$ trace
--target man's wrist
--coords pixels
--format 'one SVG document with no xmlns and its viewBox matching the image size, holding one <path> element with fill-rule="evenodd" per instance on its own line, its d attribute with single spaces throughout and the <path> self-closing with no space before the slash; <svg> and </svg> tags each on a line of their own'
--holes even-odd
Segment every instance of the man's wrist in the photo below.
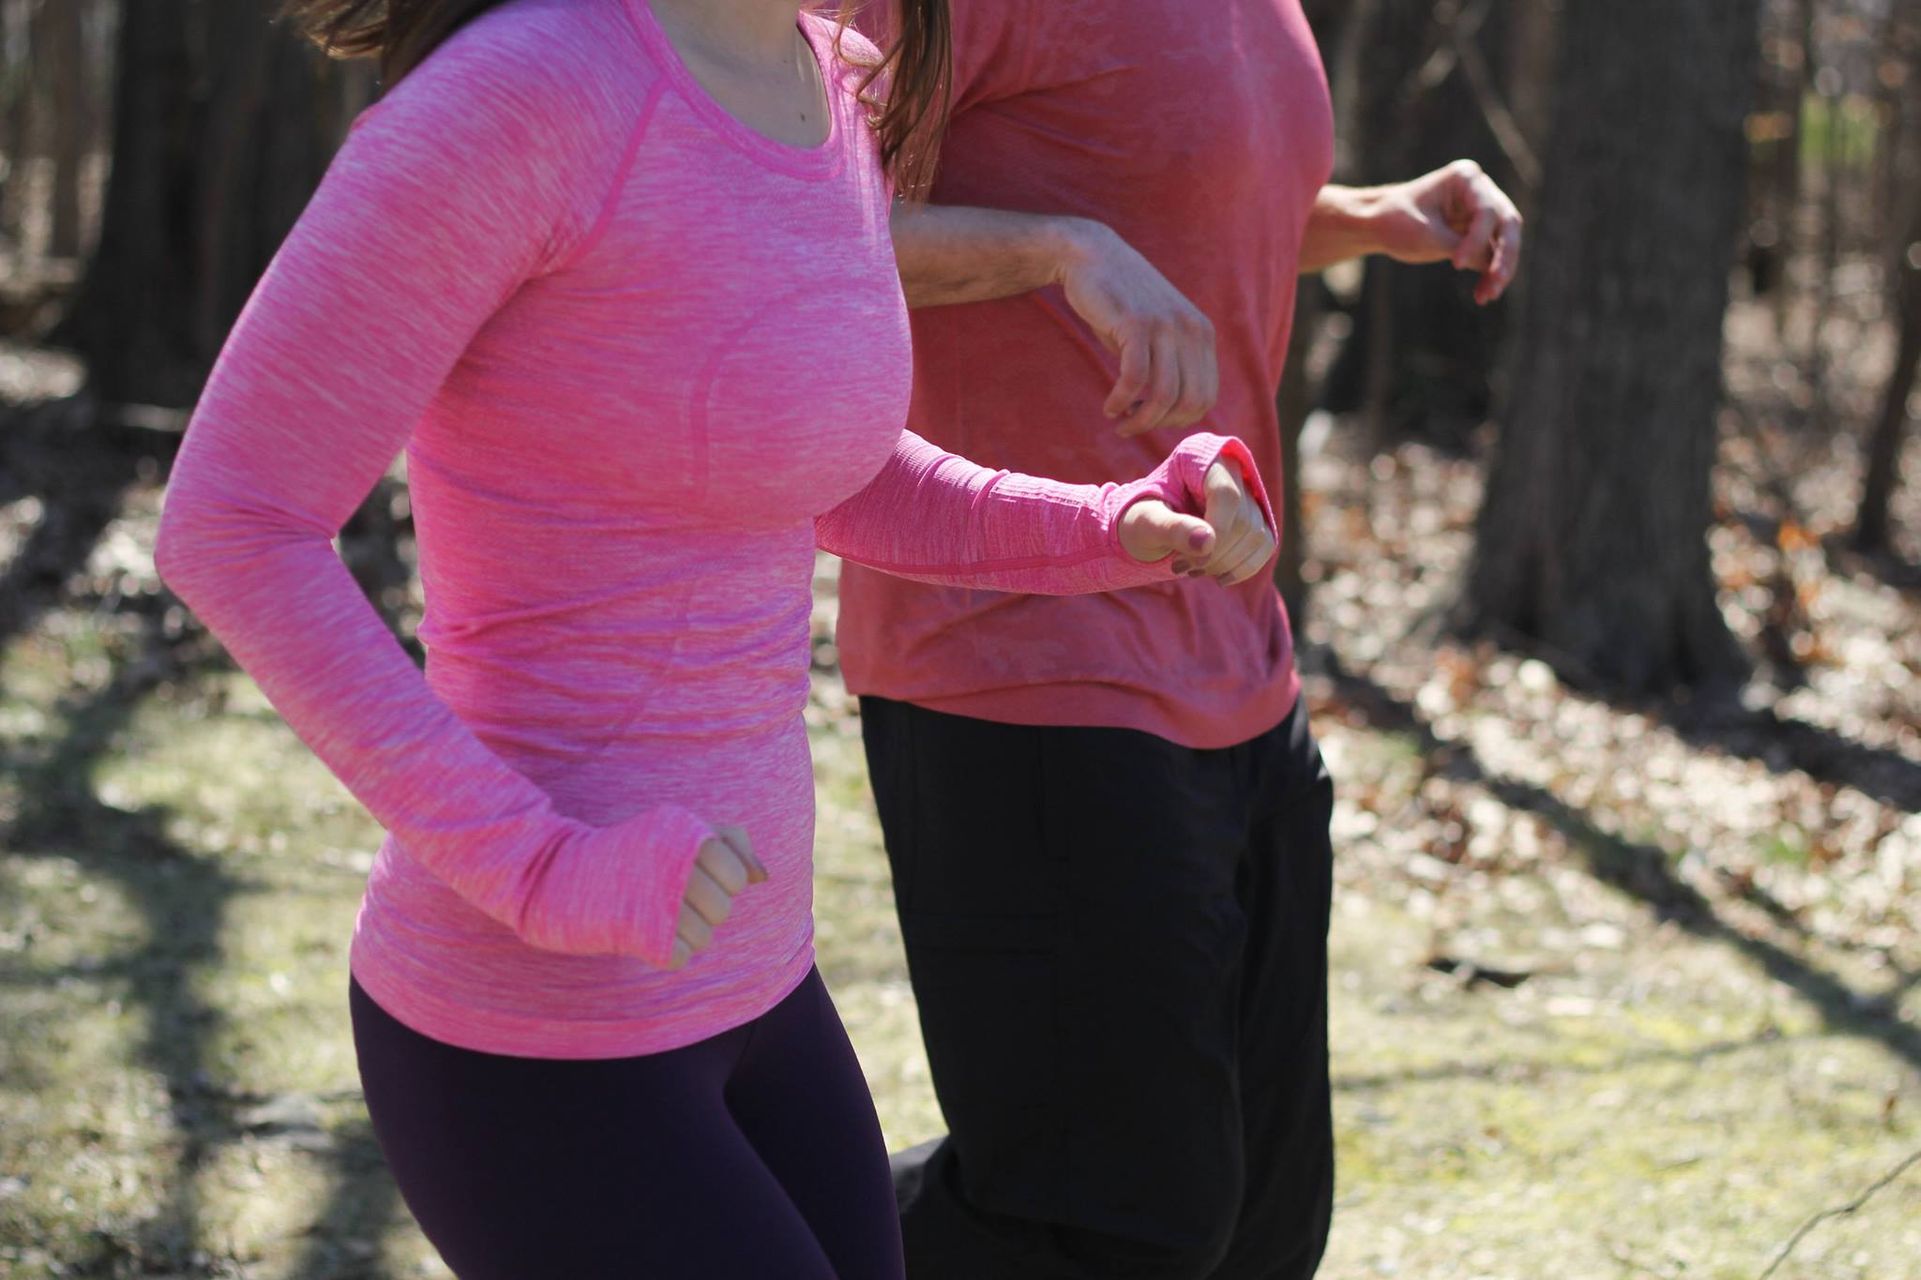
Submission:
<svg viewBox="0 0 1921 1280">
<path fill-rule="evenodd" d="M 1383 251 L 1383 243 L 1378 233 L 1378 223 L 1389 201 L 1389 188 L 1383 186 L 1355 187 L 1330 184 L 1322 188 L 1315 205 L 1314 220 L 1332 261 L 1362 256 Z"/>
<path fill-rule="evenodd" d="M 1045 284 L 1062 285 L 1073 270 L 1096 260 L 1104 254 L 1116 238 L 1111 228 L 1095 220 L 1071 215 L 1054 215 L 1044 218 L 1037 239 L 1045 267 Z"/>
</svg>

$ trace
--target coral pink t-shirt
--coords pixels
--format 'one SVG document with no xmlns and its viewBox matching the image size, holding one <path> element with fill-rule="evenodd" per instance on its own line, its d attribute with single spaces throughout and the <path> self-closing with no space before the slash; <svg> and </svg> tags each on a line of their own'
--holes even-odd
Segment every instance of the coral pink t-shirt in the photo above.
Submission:
<svg viewBox="0 0 1921 1280">
<path fill-rule="evenodd" d="M 932 202 L 1089 217 L 1113 227 L 1207 315 L 1216 327 L 1221 394 L 1205 428 L 1241 437 L 1252 449 L 1271 492 L 1279 493 L 1280 451 L 1275 400 L 1288 343 L 1305 221 L 1332 167 L 1332 117 L 1323 68 L 1298 0 L 954 0 L 954 106 Z M 848 688 L 991 720 L 1030 724 L 1086 724 L 1141 729 L 1196 748 L 1230 745 L 1270 729 L 1290 711 L 1299 690 L 1287 617 L 1264 574 L 1226 591 L 1210 580 L 1182 580 L 1102 597 L 1046 598 L 893 580 L 851 564 L 842 575 L 839 644 Z M 1121 440 L 1102 410 L 1118 364 L 1055 288 L 983 303 L 914 310 L 915 381 L 909 427 L 923 437 L 990 466 L 1094 483 L 1139 475 L 1182 436 L 1174 429 Z"/>
<path fill-rule="evenodd" d="M 810 589 L 816 546 L 899 573 L 1027 591 L 1089 591 L 1168 580 L 1168 562 L 1136 563 L 1118 546 L 1118 514 L 1143 495 L 1193 511 L 1205 468 L 1227 455 L 1253 474 L 1245 449 L 1218 436 L 1195 439 L 1138 483 L 1070 486 L 976 466 L 903 432 L 911 368 L 907 319 L 887 229 L 891 194 L 826 20 L 801 19 L 830 89 L 831 135 L 817 148 L 773 141 L 724 111 L 690 76 L 644 0 L 510 0 L 464 25 L 359 119 L 232 330 L 189 425 L 165 497 L 155 560 L 165 581 L 205 621 L 290 724 L 386 828 L 356 924 L 349 965 L 370 994 L 404 1023 L 454 1045 L 536 1057 L 604 1057 L 669 1050 L 751 1020 L 792 991 L 812 965 L 813 782 L 802 714 L 808 691 Z M 424 675 L 390 634 L 335 554 L 330 541 L 404 447 L 426 600 Z M 744 826 L 770 872 L 688 966 L 666 971 L 691 860 L 716 825 Z"/>
</svg>

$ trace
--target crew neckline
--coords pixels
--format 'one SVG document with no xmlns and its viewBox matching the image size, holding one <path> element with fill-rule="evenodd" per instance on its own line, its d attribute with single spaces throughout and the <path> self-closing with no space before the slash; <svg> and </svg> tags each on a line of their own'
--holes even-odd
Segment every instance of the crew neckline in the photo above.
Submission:
<svg viewBox="0 0 1921 1280">
<path fill-rule="evenodd" d="M 829 132 L 822 142 L 810 148 L 785 142 L 758 131 L 721 105 L 706 89 L 688 67 L 652 9 L 650 0 L 626 0 L 626 7 L 643 43 L 679 96 L 706 123 L 736 147 L 771 168 L 801 177 L 827 177 L 838 171 L 842 159 L 840 105 L 835 101 L 838 79 L 834 71 L 833 40 L 803 9 L 796 15 L 796 26 L 816 60 L 828 112 Z"/>
</svg>

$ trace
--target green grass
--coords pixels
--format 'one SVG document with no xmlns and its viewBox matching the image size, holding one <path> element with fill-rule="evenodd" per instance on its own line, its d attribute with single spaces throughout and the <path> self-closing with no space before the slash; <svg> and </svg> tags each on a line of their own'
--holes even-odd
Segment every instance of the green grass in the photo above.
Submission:
<svg viewBox="0 0 1921 1280">
<path fill-rule="evenodd" d="M 60 613 L 0 653 L 0 1077 L 0 1277 L 106 1276 L 391 1277 L 442 1274 L 385 1179 L 357 1094 L 344 1001 L 346 943 L 377 829 L 240 676 L 226 671 L 124 693 L 112 683 L 116 648 L 86 613 Z M 1334 1052 L 1341 1189 L 1326 1277 L 1751 1277 L 1806 1214 L 1863 1186 L 1921 1141 L 1917 1067 L 1895 1041 L 1770 974 L 1760 957 L 1710 934 L 1660 924 L 1610 889 L 1522 913 L 1471 895 L 1461 901 L 1463 937 L 1480 930 L 1521 953 L 1598 912 L 1625 931 L 1626 945 L 1544 965 L 1516 991 L 1467 986 L 1423 966 L 1435 930 L 1371 870 L 1346 872 L 1334 934 Z M 890 1143 L 901 1146 L 939 1132 L 854 725 L 828 716 L 814 735 L 820 805 L 818 887 L 821 963 L 860 1052 Z M 1921 1179 L 1910 1179 L 1811 1236 L 1783 1275 L 1903 1280 L 1921 1256 Z M 1423 760 L 1409 737 L 1324 725 L 1347 794 L 1403 801 L 1417 791 Z M 1572 854 L 1541 877 L 1587 876 Z"/>
</svg>

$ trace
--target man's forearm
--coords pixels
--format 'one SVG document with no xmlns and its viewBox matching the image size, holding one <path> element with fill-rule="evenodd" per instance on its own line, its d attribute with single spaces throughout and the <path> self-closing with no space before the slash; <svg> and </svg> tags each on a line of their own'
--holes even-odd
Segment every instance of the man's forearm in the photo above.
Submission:
<svg viewBox="0 0 1921 1280">
<path fill-rule="evenodd" d="M 1376 224 L 1382 200 L 1381 188 L 1362 188 L 1329 184 L 1320 189 L 1309 217 L 1303 240 L 1299 270 L 1303 274 L 1318 272 L 1333 264 L 1379 251 L 1381 247 Z"/>
<path fill-rule="evenodd" d="M 1068 266 L 1105 228 L 1089 220 L 1073 217 L 956 206 L 900 204 L 891 217 L 891 231 L 903 288 L 910 308 L 992 300 L 1060 283 Z"/>
</svg>

